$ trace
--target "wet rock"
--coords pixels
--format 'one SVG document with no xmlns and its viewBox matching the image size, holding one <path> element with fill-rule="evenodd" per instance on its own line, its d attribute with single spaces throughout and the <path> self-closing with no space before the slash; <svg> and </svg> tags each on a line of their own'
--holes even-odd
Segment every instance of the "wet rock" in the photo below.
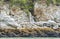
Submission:
<svg viewBox="0 0 60 39">
<path fill-rule="evenodd" d="M 7 33 L 4 33 L 0 32 L 0 37 L 9 37 L 5 34 Z"/>
<path fill-rule="evenodd" d="M 45 34 L 49 35 L 47 36 L 50 37 L 57 37 L 59 35 L 55 32 L 46 32 Z"/>
<path fill-rule="evenodd" d="M 16 33 L 11 32 L 6 34 L 8 35 L 6 36 L 11 37 L 17 37 L 19 35 L 14 34 Z"/>
</svg>

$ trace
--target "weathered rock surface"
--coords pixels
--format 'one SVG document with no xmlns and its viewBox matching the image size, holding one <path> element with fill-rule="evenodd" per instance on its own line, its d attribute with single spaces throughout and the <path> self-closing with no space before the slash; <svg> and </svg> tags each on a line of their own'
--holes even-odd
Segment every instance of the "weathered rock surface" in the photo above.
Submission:
<svg viewBox="0 0 60 39">
<path fill-rule="evenodd" d="M 40 1 L 35 3 L 34 8 L 34 16 L 36 17 L 34 17 L 37 23 L 38 22 L 42 21 L 41 23 L 41 25 L 43 21 L 44 27 L 45 26 L 51 26 L 49 27 L 55 26 L 53 27 L 54 29 L 59 28 L 60 20 L 60 6 L 58 6 L 51 4 L 48 6 L 47 7 L 46 1 L 41 1 L 43 0 Z"/>
<path fill-rule="evenodd" d="M 36 3 L 34 7 L 34 11 L 35 13 L 34 14 L 35 15 L 36 22 L 34 21 L 33 16 L 31 15 L 31 13 L 29 13 L 29 17 L 26 12 L 22 11 L 20 8 L 14 6 L 10 8 L 8 4 L 5 4 L 5 5 L 0 5 L 0 29 L 2 29 L 0 30 L 0 37 L 48 37 L 48 36 L 51 37 L 52 36 L 52 37 L 60 37 L 59 33 L 60 34 L 60 29 L 59 29 L 59 26 L 60 26 L 60 10 L 59 9 L 60 9 L 60 7 L 57 6 L 54 6 L 54 5 L 50 5 L 47 7 L 47 5 L 44 4 Z M 18 30 L 16 28 L 18 28 Z M 15 29 L 16 29 L 16 30 Z"/>
<path fill-rule="evenodd" d="M 57 6 L 50 4 L 48 7 L 45 3 L 45 5 L 41 3 L 37 2 L 36 1 L 34 8 L 34 12 L 35 18 L 37 22 L 40 21 L 46 21 L 50 20 L 60 23 L 59 18 L 60 20 L 60 9 L 59 11 L 60 7 L 58 6 Z"/>
<path fill-rule="evenodd" d="M 10 8 L 8 4 L 2 5 L 0 6 L 0 28 L 2 28 L 2 29 L 15 29 L 15 28 L 22 28 L 22 27 L 25 28 L 25 27 L 29 27 L 29 28 L 37 28 L 37 27 L 40 27 L 35 24 L 34 24 L 34 19 L 31 17 L 32 15 L 31 15 L 31 12 L 29 16 L 27 14 L 27 13 L 21 10 L 20 8 L 14 6 Z M 30 16 L 30 17 L 29 17 Z"/>
<path fill-rule="evenodd" d="M 19 24 L 23 22 L 28 22 L 29 20 L 29 19 L 26 13 L 21 10 L 16 8 L 16 10 L 14 6 L 12 9 L 8 9 L 10 8 L 9 5 L 5 4 L 7 5 L 0 5 L 0 28 L 9 28 L 7 29 L 12 28 L 23 27 Z"/>
<path fill-rule="evenodd" d="M 23 27 L 23 28 L 29 27 L 29 28 L 38 28 L 38 27 L 45 27 L 46 25 L 47 27 L 52 27 L 55 28 L 55 29 L 58 28 L 58 26 L 59 24 L 56 23 L 57 23 L 51 20 L 51 18 L 49 18 L 51 14 L 52 17 L 54 17 L 54 16 L 56 17 L 54 14 L 48 13 L 47 12 L 44 12 L 44 10 L 48 9 L 48 8 L 45 7 L 45 9 L 44 9 L 44 7 L 43 8 L 44 10 L 42 10 L 43 11 L 42 16 L 44 16 L 44 17 L 42 17 L 40 16 L 41 14 L 39 14 L 40 13 L 40 9 L 39 12 L 35 11 L 36 16 L 38 16 L 41 17 L 41 19 L 40 18 L 38 20 L 40 19 L 40 22 L 34 22 L 34 19 L 31 17 L 33 15 L 29 14 L 30 15 L 30 17 L 27 15 L 27 13 L 26 13 L 19 8 L 14 6 L 10 9 L 9 5 L 7 4 L 6 5 L 2 5 L 0 6 L 0 28 L 3 28 L 3 29 L 6 28 L 6 29 L 10 29 L 13 28 L 14 29 L 14 28 L 22 28 Z M 48 20 L 45 20 L 45 18 L 48 18 Z M 39 9 L 42 8 L 42 7 L 39 6 L 40 8 Z M 58 17 L 59 18 L 58 14 L 56 14 Z M 45 17 L 44 15 L 46 15 L 47 17 Z M 38 7 L 34 8 L 37 9 Z M 49 9 L 50 9 L 52 6 Z M 31 18 L 32 18 L 32 21 Z M 58 21 L 58 22 L 60 22 Z M 58 9 L 58 8 L 57 8 Z M 58 10 L 57 10 L 58 11 Z M 44 15 L 43 15 L 44 14 Z M 54 15 L 54 16 L 53 16 Z M 49 17 L 48 16 L 49 16 Z M 45 18 L 44 18 L 45 17 Z M 36 19 L 37 19 L 37 18 Z M 43 19 L 42 19 L 43 18 Z M 53 18 L 54 19 L 54 18 Z M 42 19 L 42 20 L 41 20 Z M 58 19 L 59 20 L 59 19 Z M 50 21 L 49 21 L 50 20 Z M 57 21 L 57 20 L 56 20 Z M 55 27 L 54 27 L 55 26 Z"/>
</svg>

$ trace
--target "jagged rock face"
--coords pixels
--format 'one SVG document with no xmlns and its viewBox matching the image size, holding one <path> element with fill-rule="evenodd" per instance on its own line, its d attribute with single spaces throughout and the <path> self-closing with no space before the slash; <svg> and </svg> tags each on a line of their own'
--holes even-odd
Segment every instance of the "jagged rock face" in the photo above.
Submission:
<svg viewBox="0 0 60 39">
<path fill-rule="evenodd" d="M 18 8 L 14 7 L 11 9 L 11 10 L 10 14 L 12 18 L 14 18 L 17 23 L 28 22 L 29 22 L 29 17 L 28 19 L 27 13 L 26 13 Z"/>
<path fill-rule="evenodd" d="M 23 11 L 19 9 L 20 10 L 16 9 L 14 13 L 13 8 L 11 9 L 9 9 L 9 5 L 5 4 L 7 5 L 0 5 L 0 28 L 4 28 L 2 29 L 6 28 L 7 29 L 12 28 L 23 27 L 19 24 L 22 22 L 28 22 L 29 20 L 29 18 L 28 18 L 26 13 Z"/>
<path fill-rule="evenodd" d="M 60 9 L 59 11 L 60 7 L 53 5 L 52 4 L 48 6 L 46 4 L 44 5 L 40 3 L 36 2 L 34 8 L 34 13 L 36 21 L 44 21 L 53 20 L 57 22 L 60 22 L 59 20 L 60 18 Z"/>
<path fill-rule="evenodd" d="M 1 28 L 5 29 L 3 28 L 8 29 L 15 28 L 13 29 L 18 28 L 23 28 L 21 27 L 26 28 L 36 28 L 40 27 L 51 26 L 52 25 L 57 26 L 52 28 L 58 28 L 58 25 L 60 25 L 55 23 L 58 22 L 60 22 L 60 21 L 59 21 L 60 17 L 59 13 L 60 15 L 59 11 L 60 13 L 59 8 L 60 7 L 55 6 L 51 6 L 51 5 L 47 7 L 45 4 L 43 7 L 43 5 L 36 3 L 35 8 L 34 6 L 34 11 L 35 11 L 34 15 L 37 15 L 35 17 L 37 22 L 33 21 L 35 20 L 33 19 L 31 13 L 29 13 L 30 17 L 26 14 L 28 13 L 26 13 L 19 8 L 14 6 L 15 7 L 10 8 L 8 4 L 4 5 L 1 5 L 0 8 L 0 28 Z M 54 20 L 55 22 L 50 21 L 50 22 L 47 20 Z M 42 24 L 46 23 L 45 24 L 45 25 Z M 37 21 L 42 21 L 40 22 Z M 47 22 L 47 26 L 46 24 Z M 37 5 L 37 6 L 36 7 L 36 5 Z M 52 9 L 51 10 L 51 8 L 52 8 Z M 49 25 L 48 26 L 48 24 L 49 24 Z M 50 24 L 51 24 L 51 25 L 50 26 Z"/>
<path fill-rule="evenodd" d="M 60 6 L 52 5 L 51 3 L 48 7 L 46 4 L 42 4 L 43 3 L 37 2 L 35 3 L 35 5 L 34 5 L 34 16 L 35 16 L 34 18 L 35 18 L 36 22 L 39 22 L 42 23 L 42 26 L 43 26 L 44 22 L 48 22 L 44 26 L 49 26 L 55 29 L 59 28 L 59 24 L 60 24 Z M 39 21 L 42 21 L 42 22 Z M 50 20 L 50 21 L 49 21 Z M 42 22 L 43 22 L 43 23 Z M 47 24 L 48 24 L 48 25 Z M 53 27 L 52 26 L 53 26 Z"/>
<path fill-rule="evenodd" d="M 30 21 L 30 17 L 26 14 L 28 13 L 26 13 L 19 8 L 14 6 L 10 8 L 9 5 L 5 4 L 7 5 L 1 5 L 0 8 L 0 28 L 5 29 L 13 29 L 20 28 L 18 29 L 23 28 L 29 28 L 27 27 L 31 28 L 35 28 L 40 27 L 38 26 L 33 23 L 32 22 L 31 20 L 31 24 Z M 31 19 L 33 20 L 35 19 Z M 30 15 L 31 15 L 31 14 L 30 13 Z"/>
</svg>

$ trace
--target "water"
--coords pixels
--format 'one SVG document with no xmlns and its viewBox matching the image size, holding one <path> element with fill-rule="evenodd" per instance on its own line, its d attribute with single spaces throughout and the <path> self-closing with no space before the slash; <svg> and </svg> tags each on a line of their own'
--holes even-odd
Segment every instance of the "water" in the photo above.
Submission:
<svg viewBox="0 0 60 39">
<path fill-rule="evenodd" d="M 2 37 L 4 38 L 0 38 L 1 39 L 21 39 L 19 38 L 24 39 L 60 39 L 58 36 L 58 38 L 54 37 L 12 37 L 6 38 L 8 37 Z"/>
</svg>

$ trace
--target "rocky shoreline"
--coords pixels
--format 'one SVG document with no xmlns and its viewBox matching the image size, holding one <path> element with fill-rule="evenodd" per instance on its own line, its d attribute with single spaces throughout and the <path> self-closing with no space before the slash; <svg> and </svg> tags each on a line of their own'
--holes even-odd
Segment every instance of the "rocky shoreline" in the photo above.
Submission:
<svg viewBox="0 0 60 39">
<path fill-rule="evenodd" d="M 0 37 L 60 37 L 60 29 L 56 29 L 48 28 L 23 28 L 21 29 L 0 29 Z"/>
<path fill-rule="evenodd" d="M 17 5 L 10 6 L 10 4 L 3 3 L 3 4 L 2 3 L 0 4 L 0 37 L 60 37 L 60 6 L 56 6 L 56 5 L 50 4 L 49 6 L 46 5 L 46 1 L 43 0 L 43 1 L 42 0 L 40 2 L 37 2 L 34 4 L 34 12 L 32 14 L 31 11 L 29 11 L 26 9 L 27 11 L 25 11 L 25 9 L 24 10 L 21 9 L 21 7 L 17 7 Z M 45 4 L 43 2 L 45 2 Z M 42 2 L 40 3 L 40 2 Z M 17 0 L 16 0 L 17 1 Z M 19 5 L 20 5 L 20 4 Z M 26 8 L 27 8 L 27 7 Z"/>
</svg>

